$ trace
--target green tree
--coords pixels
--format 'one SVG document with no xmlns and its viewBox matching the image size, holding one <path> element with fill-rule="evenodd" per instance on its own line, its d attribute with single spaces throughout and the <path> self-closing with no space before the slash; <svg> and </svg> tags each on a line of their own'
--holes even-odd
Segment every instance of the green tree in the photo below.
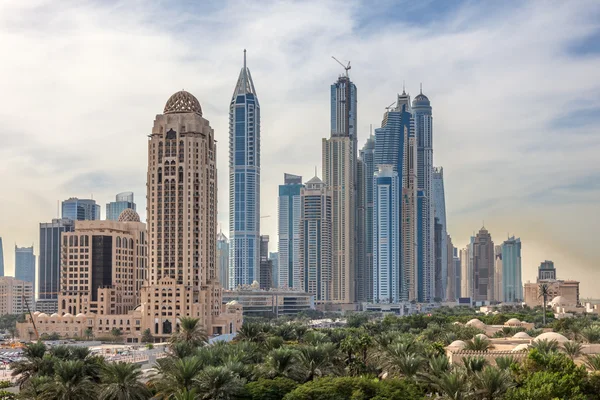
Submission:
<svg viewBox="0 0 600 400">
<path fill-rule="evenodd" d="M 266 339 L 266 335 L 263 329 L 262 324 L 249 322 L 244 322 L 242 326 L 237 333 L 236 339 L 242 341 L 247 341 L 257 343 L 263 343 Z"/>
<path fill-rule="evenodd" d="M 36 376 L 27 381 L 23 386 L 20 392 L 20 397 L 24 399 L 35 400 L 43 400 L 46 392 L 47 387 L 51 384 L 52 380 L 51 376 Z"/>
<path fill-rule="evenodd" d="M 171 343 L 176 343 L 180 342 L 187 343 L 191 347 L 197 347 L 208 343 L 208 337 L 206 332 L 202 326 L 199 318 L 181 317 L 178 331 L 173 334 L 171 338 Z"/>
<path fill-rule="evenodd" d="M 85 375 L 84 368 L 84 362 L 80 360 L 71 360 L 67 361 L 59 361 L 55 367 L 55 374 L 53 380 L 46 387 L 43 399 L 77 400 L 92 399 L 96 399 L 96 387 L 89 376 Z"/>
<path fill-rule="evenodd" d="M 143 343 L 154 343 L 154 338 L 150 330 L 151 329 L 147 329 L 142 332 L 141 341 Z"/>
<path fill-rule="evenodd" d="M 466 357 L 462 357 L 462 361 L 467 373 L 472 374 L 482 371 L 484 367 L 488 365 L 488 361 L 484 357 L 478 356 L 468 356 Z"/>
<path fill-rule="evenodd" d="M 590 370 L 595 371 L 600 371 L 600 354 L 597 354 L 593 355 L 586 355 L 585 360 L 585 364 Z"/>
<path fill-rule="evenodd" d="M 298 369 L 301 379 L 301 381 L 306 382 L 310 381 L 317 377 L 334 374 L 337 372 L 335 356 L 336 351 L 333 344 L 322 344 L 324 345 L 312 346 L 303 346 L 299 348 L 298 359 Z"/>
<path fill-rule="evenodd" d="M 87 328 L 84 332 L 84 334 L 87 340 L 89 340 L 93 338 L 93 332 L 92 328 Z"/>
<path fill-rule="evenodd" d="M 483 351 L 487 351 L 493 348 L 493 346 L 491 342 L 486 338 L 482 336 L 476 336 L 470 340 L 466 342 L 465 350 Z"/>
<path fill-rule="evenodd" d="M 497 367 L 502 370 L 506 370 L 510 369 L 512 365 L 517 363 L 516 359 L 512 356 L 500 356 L 495 359 Z"/>
<path fill-rule="evenodd" d="M 284 377 L 293 378 L 297 378 L 298 374 L 297 365 L 298 367 L 297 351 L 287 347 L 271 350 L 266 358 L 264 363 L 259 370 L 259 375 L 268 378 Z"/>
<path fill-rule="evenodd" d="M 475 393 L 483 399 L 488 400 L 492 400 L 500 398 L 511 388 L 515 385 L 509 372 L 507 371 L 488 366 L 481 371 L 476 373 L 473 384 L 475 391 Z"/>
<path fill-rule="evenodd" d="M 567 354 L 571 359 L 572 360 L 574 360 L 581 356 L 583 347 L 582 344 L 574 341 L 568 341 L 562 344 L 562 349 L 566 355 Z"/>
<path fill-rule="evenodd" d="M 445 373 L 435 379 L 431 385 L 435 392 L 441 395 L 443 399 L 452 400 L 465 400 L 470 398 L 471 396 L 469 379 L 465 372 L 461 370 L 457 370 Z"/>
<path fill-rule="evenodd" d="M 157 373 L 150 381 L 153 386 L 156 390 L 158 398 L 163 399 L 168 398 L 176 393 L 181 392 L 185 390 L 189 391 L 193 389 L 195 385 L 195 380 L 204 366 L 203 360 L 195 356 L 190 357 L 180 358 L 170 357 L 157 360 L 154 367 Z"/>
<path fill-rule="evenodd" d="M 557 340 L 551 339 L 553 340 L 543 339 L 541 340 L 537 340 L 532 343 L 531 348 L 536 349 L 541 353 L 545 354 L 554 353 L 558 352 L 560 346 Z"/>
<path fill-rule="evenodd" d="M 267 379 L 261 378 L 254 382 L 247 383 L 245 387 L 245 391 L 250 398 L 250 400 L 282 400 L 286 394 L 294 390 L 299 385 L 293 380 L 283 377 L 279 377 L 274 379 Z"/>
<path fill-rule="evenodd" d="M 596 325 L 593 325 L 581 330 L 581 336 L 587 343 L 594 344 L 600 343 L 600 326 Z"/>
<path fill-rule="evenodd" d="M 200 372 L 196 380 L 196 387 L 200 399 L 205 400 L 228 400 L 236 398 L 243 390 L 245 382 L 236 374 L 226 367 L 221 366 L 217 367 L 213 366 L 209 366 Z"/>
<path fill-rule="evenodd" d="M 112 328 L 111 332 L 111 336 L 112 336 L 115 342 L 118 341 L 122 340 L 122 332 L 120 329 L 116 328 Z"/>
<path fill-rule="evenodd" d="M 49 357 L 45 357 L 47 349 L 44 343 L 40 342 L 28 343 L 23 350 L 23 360 L 11 364 L 12 376 L 17 378 L 16 382 L 21 388 L 30 379 L 36 376 L 47 375 L 51 374 L 53 370 L 53 362 Z"/>
<path fill-rule="evenodd" d="M 545 327 L 546 323 L 546 319 L 547 303 L 548 298 L 550 295 L 550 287 L 548 283 L 540 283 L 538 287 L 538 298 L 542 297 L 543 305 L 543 324 Z"/>
<path fill-rule="evenodd" d="M 140 382 L 141 373 L 140 366 L 136 364 L 132 364 L 123 362 L 107 363 L 103 369 L 101 374 L 102 380 L 98 397 L 99 400 L 145 400 L 151 398 L 151 393 L 144 384 Z"/>
</svg>

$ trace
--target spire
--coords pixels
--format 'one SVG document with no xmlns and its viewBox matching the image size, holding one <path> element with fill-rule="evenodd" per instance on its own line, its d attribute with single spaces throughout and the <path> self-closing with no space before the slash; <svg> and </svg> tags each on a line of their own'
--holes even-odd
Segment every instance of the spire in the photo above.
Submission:
<svg viewBox="0 0 600 400">
<path fill-rule="evenodd" d="M 244 49 L 243 64 L 232 98 L 233 101 L 238 95 L 253 94 L 256 96 L 256 92 L 254 87 L 252 78 L 249 70 L 247 66 L 247 54 L 246 49 Z"/>
<path fill-rule="evenodd" d="M 403 90 L 402 95 L 406 95 L 405 88 L 405 82 L 403 79 Z"/>
<path fill-rule="evenodd" d="M 423 94 L 422 89 L 422 81 L 420 84 L 420 94 Z"/>
<path fill-rule="evenodd" d="M 317 177 L 317 167 L 315 164 L 315 177 Z"/>
</svg>

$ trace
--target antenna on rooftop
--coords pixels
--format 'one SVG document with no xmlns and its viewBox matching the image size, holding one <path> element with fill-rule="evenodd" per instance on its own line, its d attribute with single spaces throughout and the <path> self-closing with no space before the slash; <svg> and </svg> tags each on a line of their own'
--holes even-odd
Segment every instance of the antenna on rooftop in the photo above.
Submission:
<svg viewBox="0 0 600 400">
<path fill-rule="evenodd" d="M 348 71 L 351 69 L 350 61 L 348 61 L 347 65 L 345 65 L 336 58 L 337 57 L 332 56 L 333 59 L 343 67 L 345 71 L 346 77 L 349 77 Z"/>
</svg>

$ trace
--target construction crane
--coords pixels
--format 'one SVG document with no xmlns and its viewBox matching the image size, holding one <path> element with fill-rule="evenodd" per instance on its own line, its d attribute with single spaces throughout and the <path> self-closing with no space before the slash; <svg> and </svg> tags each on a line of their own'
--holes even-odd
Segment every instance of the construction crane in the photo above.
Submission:
<svg viewBox="0 0 600 400">
<path fill-rule="evenodd" d="M 390 106 L 385 107 L 386 111 L 388 111 L 389 112 L 393 105 L 397 103 L 396 102 L 395 100 L 394 102 L 389 105 Z"/>
<path fill-rule="evenodd" d="M 346 75 L 347 78 L 348 76 L 348 72 L 351 68 L 350 62 L 349 60 L 347 65 L 345 65 L 336 58 L 337 57 L 332 56 L 332 58 L 344 68 Z"/>
<path fill-rule="evenodd" d="M 22 294 L 22 298 L 25 305 L 27 309 L 27 311 L 30 317 L 36 335 L 36 339 L 39 341 L 40 338 L 39 333 L 35 324 L 34 318 L 31 312 L 26 298 L 24 294 Z"/>
</svg>

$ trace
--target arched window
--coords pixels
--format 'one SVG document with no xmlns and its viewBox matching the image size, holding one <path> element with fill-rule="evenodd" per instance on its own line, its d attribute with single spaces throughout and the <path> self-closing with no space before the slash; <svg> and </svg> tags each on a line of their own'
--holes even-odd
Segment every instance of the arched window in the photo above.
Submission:
<svg viewBox="0 0 600 400">
<path fill-rule="evenodd" d="M 122 238 L 118 237 L 116 239 L 116 247 L 119 248 L 121 247 L 121 239 Z"/>
<path fill-rule="evenodd" d="M 160 166 L 158 169 L 158 182 L 159 184 L 162 183 L 162 169 Z"/>
<path fill-rule="evenodd" d="M 78 237 L 76 236 L 72 236 L 73 238 L 73 246 L 78 246 Z"/>
<path fill-rule="evenodd" d="M 73 246 L 73 236 L 69 236 L 69 246 Z"/>
<path fill-rule="evenodd" d="M 133 239 L 130 238 L 129 241 L 130 241 L 129 244 L 129 248 L 133 250 L 134 248 L 134 243 Z"/>
<path fill-rule="evenodd" d="M 184 175 L 183 171 L 183 167 L 180 166 L 179 168 L 178 175 L 179 175 L 178 177 L 178 181 L 179 183 L 183 183 Z"/>
<path fill-rule="evenodd" d="M 81 235 L 79 241 L 80 239 L 79 245 L 81 246 L 85 246 L 85 240 L 86 236 L 85 235 Z"/>
</svg>

